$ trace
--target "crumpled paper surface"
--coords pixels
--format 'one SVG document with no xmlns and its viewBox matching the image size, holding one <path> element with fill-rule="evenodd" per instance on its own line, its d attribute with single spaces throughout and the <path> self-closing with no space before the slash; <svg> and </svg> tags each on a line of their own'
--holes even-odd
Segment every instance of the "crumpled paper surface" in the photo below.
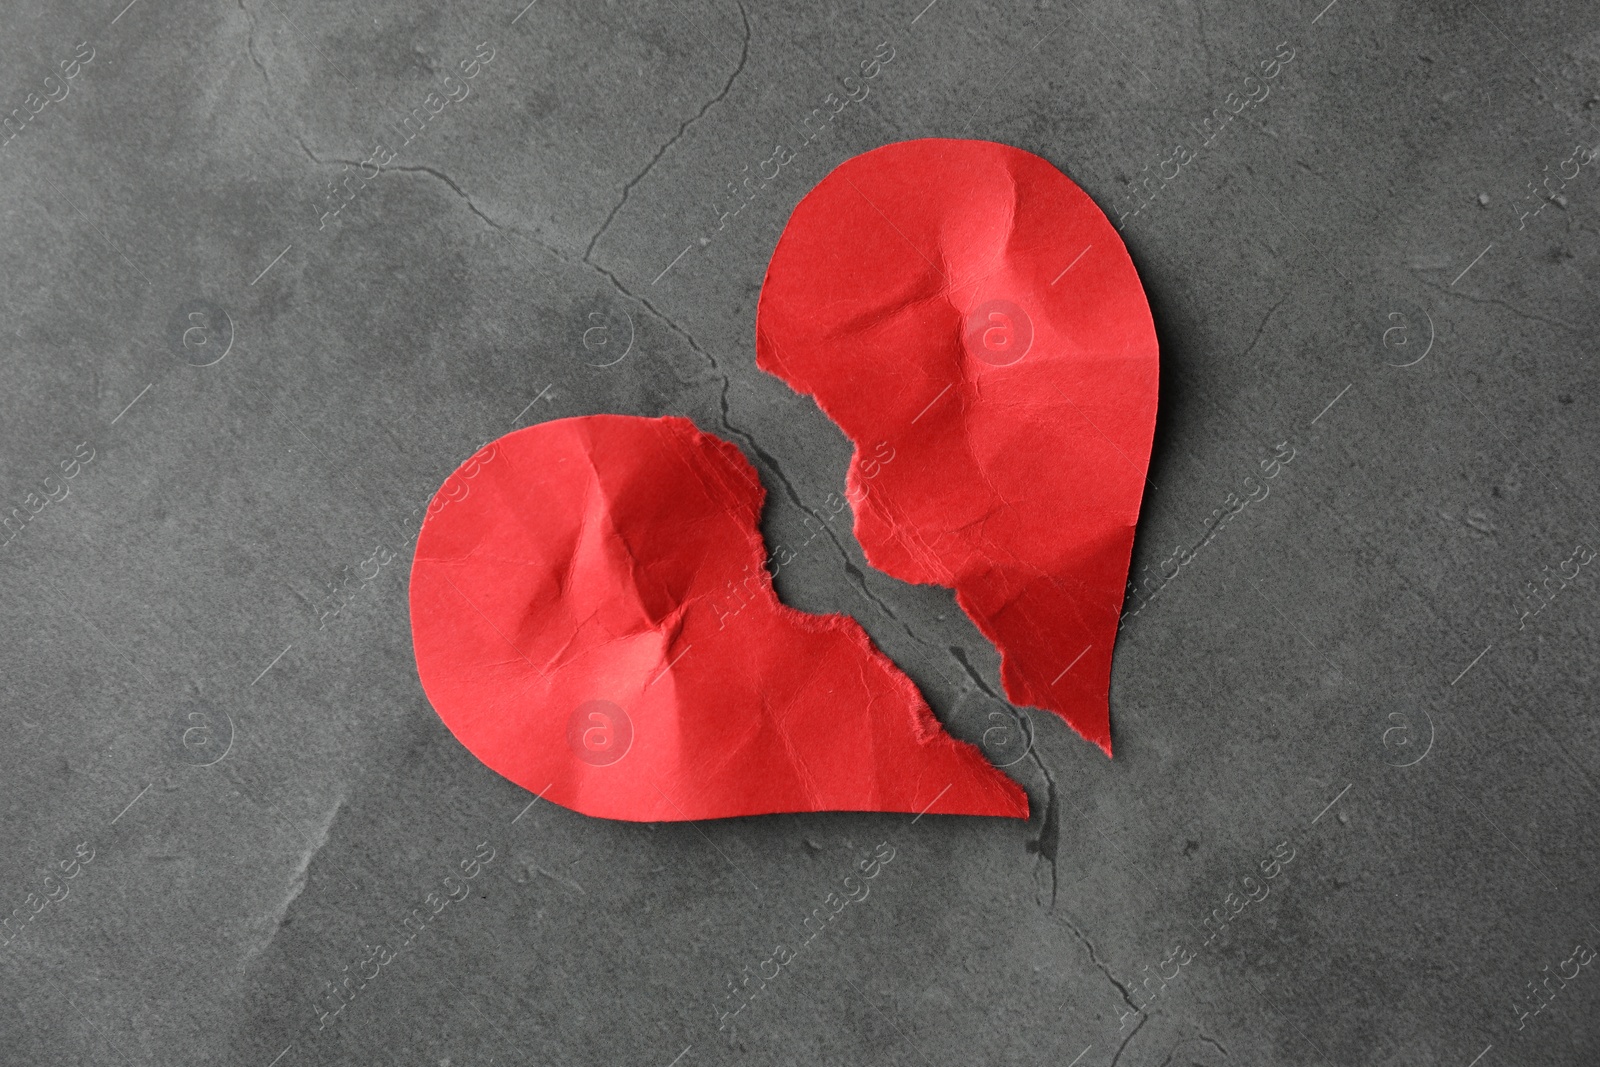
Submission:
<svg viewBox="0 0 1600 1067">
<path fill-rule="evenodd" d="M 412 629 L 419 676 L 431 703 L 453 734 L 488 767 L 549 800 L 589 815 L 636 821 L 671 821 L 783 812 L 853 810 L 1027 816 L 1026 795 L 972 746 L 946 735 L 913 685 L 848 617 L 810 615 L 781 605 L 773 591 L 758 521 L 765 493 L 753 468 L 733 445 L 700 431 L 686 419 L 598 415 L 553 421 L 507 434 L 472 458 L 473 477 L 448 479 L 423 523 L 410 582 Z"/>
<path fill-rule="evenodd" d="M 814 399 L 862 452 L 885 439 L 901 457 L 874 481 L 870 496 L 854 492 L 856 535 L 872 565 L 904 581 L 954 587 L 960 606 L 1002 653 L 1002 681 L 1012 702 L 1050 709 L 1110 755 L 1108 695 L 1112 653 L 1153 434 L 1158 384 L 1158 348 L 1149 308 L 1134 266 L 1112 224 L 1086 194 L 1049 162 L 1016 148 L 980 141 L 925 139 L 890 145 L 853 158 L 835 169 L 797 206 L 775 249 L 760 296 L 757 324 L 758 365 Z M 863 476 L 854 462 L 847 479 L 854 490 Z"/>
</svg>

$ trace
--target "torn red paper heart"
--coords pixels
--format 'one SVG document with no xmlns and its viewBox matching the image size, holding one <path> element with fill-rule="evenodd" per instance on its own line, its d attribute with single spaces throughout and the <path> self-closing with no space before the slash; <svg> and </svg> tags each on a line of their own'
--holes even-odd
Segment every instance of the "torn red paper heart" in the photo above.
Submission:
<svg viewBox="0 0 1600 1067">
<path fill-rule="evenodd" d="M 469 461 L 471 476 L 450 479 L 435 499 L 419 534 L 409 593 L 418 674 L 432 705 L 455 736 L 487 766 L 531 791 L 584 814 L 637 821 L 672 821 L 782 812 L 862 810 L 1027 817 L 1027 797 L 975 749 L 946 735 L 911 681 L 874 647 L 858 623 L 844 616 L 811 616 L 780 604 L 771 585 L 758 520 L 765 493 L 754 470 L 734 446 L 697 430 L 688 420 L 598 415 L 554 421 L 510 433 Z"/>
<path fill-rule="evenodd" d="M 857 447 L 887 439 L 898 455 L 855 511 L 855 532 L 870 563 L 903 581 L 954 587 L 959 605 L 1001 652 L 1003 685 L 1013 702 L 1049 708 L 1110 755 L 1108 697 L 1111 657 L 1154 428 L 1158 378 L 1157 343 L 1149 308 L 1133 264 L 1112 225 L 1084 192 L 1050 163 L 1030 153 L 990 142 L 930 139 L 888 145 L 842 163 L 799 203 L 777 245 L 761 292 L 757 321 L 757 364 L 814 399 Z M 858 463 L 847 476 L 852 490 L 861 483 Z"/>
</svg>

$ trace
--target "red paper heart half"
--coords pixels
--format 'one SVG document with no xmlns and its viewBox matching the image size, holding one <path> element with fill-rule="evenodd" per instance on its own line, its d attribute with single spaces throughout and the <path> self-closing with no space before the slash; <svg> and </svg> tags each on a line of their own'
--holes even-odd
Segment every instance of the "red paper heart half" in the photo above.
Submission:
<svg viewBox="0 0 1600 1067">
<path fill-rule="evenodd" d="M 898 458 L 878 471 L 870 494 L 855 506 L 855 532 L 870 563 L 902 581 L 953 586 L 960 606 L 1001 652 L 1003 684 L 1011 701 L 1050 709 L 1110 755 L 1108 696 L 1112 652 L 1154 429 L 1158 380 L 1157 340 L 1143 288 L 1120 238 L 1093 200 L 1049 162 L 1016 148 L 980 141 L 925 139 L 886 146 L 845 161 L 800 202 L 778 242 L 759 298 L 757 364 L 814 399 L 857 447 L 887 440 Z M 852 462 L 847 483 L 856 490 L 863 481 L 862 464 Z"/>
<path fill-rule="evenodd" d="M 636 821 L 673 821 L 785 812 L 852 810 L 1027 816 L 1026 795 L 971 746 L 946 735 L 911 681 L 880 653 L 854 619 L 806 614 L 779 603 L 768 574 L 758 521 L 765 494 L 756 473 L 737 448 L 680 419 L 598 415 L 543 423 L 503 436 L 467 462 L 434 498 L 419 535 L 409 591 L 418 676 L 434 708 L 454 735 L 489 768 L 536 793 L 583 814 Z"/>
</svg>

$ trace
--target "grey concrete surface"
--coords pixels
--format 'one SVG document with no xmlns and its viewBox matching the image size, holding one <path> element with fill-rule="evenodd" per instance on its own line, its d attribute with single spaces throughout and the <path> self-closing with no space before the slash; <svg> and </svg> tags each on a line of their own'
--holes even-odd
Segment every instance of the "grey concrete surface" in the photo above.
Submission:
<svg viewBox="0 0 1600 1067">
<path fill-rule="evenodd" d="M 0 53 L 12 137 L 0 151 L 4 363 L 0 375 L 0 502 L 22 515 L 0 555 L 5 713 L 0 818 L 0 1063 L 309 1065 L 1120 1064 L 1590 1064 L 1600 1058 L 1600 975 L 1575 946 L 1597 946 L 1595 649 L 1600 600 L 1588 567 L 1528 619 L 1524 592 L 1597 540 L 1595 337 L 1600 125 L 1600 17 L 1585 3 L 1250 2 L 767 5 L 378 0 L 97 0 L 7 7 Z M 741 445 L 767 481 L 769 539 L 791 541 L 844 478 L 848 444 L 811 404 L 753 367 L 754 308 L 767 259 L 791 207 L 832 165 L 876 145 L 921 136 L 986 137 L 1047 156 L 1123 222 L 1162 336 L 1163 402 L 1134 568 L 1156 575 L 1283 441 L 1295 458 L 1122 629 L 1111 697 L 1118 758 L 1109 762 L 1052 717 L 998 701 L 997 657 L 941 590 L 905 586 L 869 569 L 842 521 L 779 576 L 788 603 L 857 617 L 960 737 L 984 739 L 1032 797 L 1034 819 L 1020 822 L 843 814 L 652 826 L 595 821 L 534 799 L 483 767 L 443 729 L 416 683 L 405 603 L 417 509 L 473 448 L 519 424 L 586 413 L 684 414 Z M 814 143 L 719 228 L 727 196 L 885 41 L 895 56 Z M 763 964 L 880 841 L 895 860 L 739 1013 L 728 991 Z M 1218 132 L 1201 124 L 1235 92 L 1260 99 Z M 1268 86 L 1247 80 L 1282 44 L 1294 54 Z M 399 557 L 370 580 L 348 580 L 381 546 Z M 493 853 L 453 902 L 444 877 Z M 405 145 L 393 126 L 416 107 L 429 117 Z M 333 986 L 356 974 L 346 1008 L 330 1019 Z M 401 921 L 431 915 L 408 946 Z"/>
</svg>

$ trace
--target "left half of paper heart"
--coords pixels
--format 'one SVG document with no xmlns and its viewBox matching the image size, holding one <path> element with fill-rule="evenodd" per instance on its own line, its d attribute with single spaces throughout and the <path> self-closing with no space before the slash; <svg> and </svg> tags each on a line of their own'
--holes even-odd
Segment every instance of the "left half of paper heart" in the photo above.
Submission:
<svg viewBox="0 0 1600 1067">
<path fill-rule="evenodd" d="M 974 747 L 947 735 L 912 683 L 848 616 L 806 614 L 781 604 L 772 585 L 758 522 L 765 493 L 756 472 L 737 448 L 682 419 L 599 415 L 552 421 L 513 432 L 484 447 L 450 477 L 432 501 L 419 535 L 410 588 L 412 631 L 420 682 L 446 727 L 486 766 L 540 796 L 587 815 L 634 821 L 672 821 L 830 810 L 1028 817 L 1027 796 Z"/>
</svg>

